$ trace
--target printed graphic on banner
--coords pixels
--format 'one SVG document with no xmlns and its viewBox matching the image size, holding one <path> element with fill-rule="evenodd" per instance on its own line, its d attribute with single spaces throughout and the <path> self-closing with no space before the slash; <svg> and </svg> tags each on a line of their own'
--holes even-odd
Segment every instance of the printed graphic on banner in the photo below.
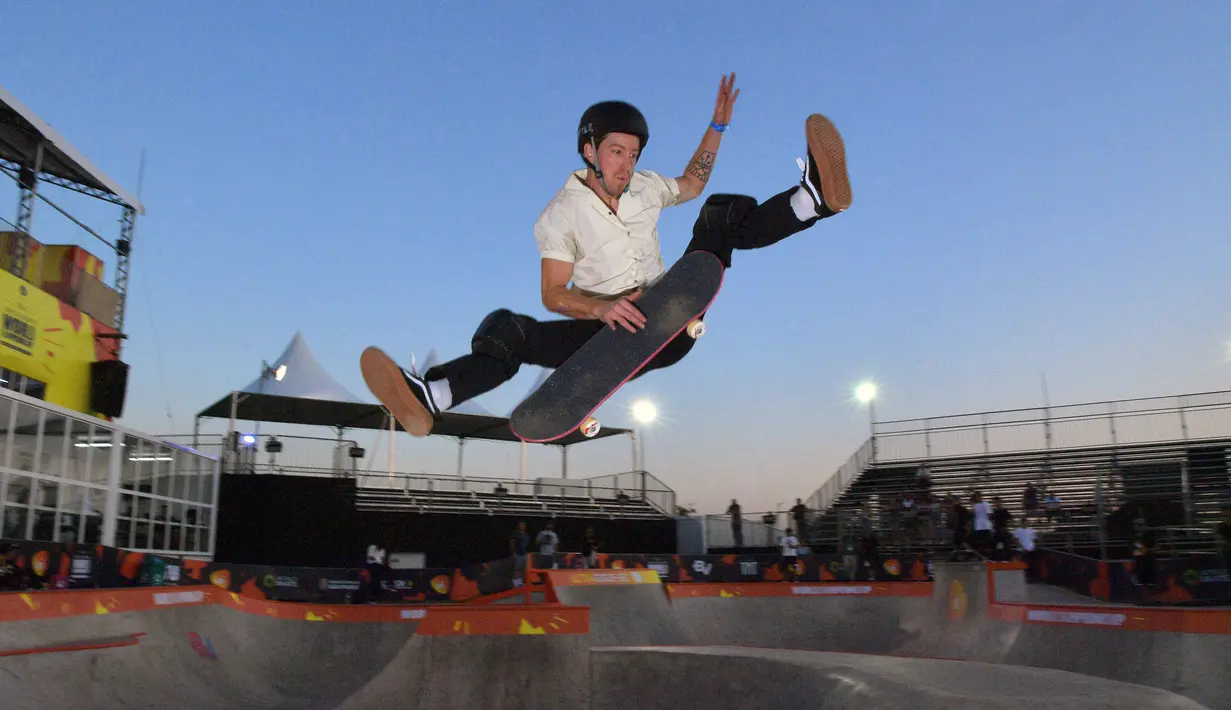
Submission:
<svg viewBox="0 0 1231 710">
<path fill-rule="evenodd" d="M 97 338 L 96 334 L 116 331 L 7 271 L 0 270 L 0 366 L 46 384 L 44 399 L 76 411 L 90 413 L 90 364 L 96 360 L 115 359 L 115 341 L 107 338 Z M 0 232 L 0 242 L 4 242 L 4 236 L 11 233 Z"/>
<path fill-rule="evenodd" d="M 547 572 L 554 586 L 594 586 L 617 585 L 661 584 L 661 580 L 653 570 L 643 569 L 639 570 L 563 570 Z"/>
<path fill-rule="evenodd" d="M 217 660 L 217 656 L 209 639 L 201 635 L 197 632 L 193 631 L 188 633 L 188 637 L 191 648 L 200 656 L 209 660 Z"/>
</svg>

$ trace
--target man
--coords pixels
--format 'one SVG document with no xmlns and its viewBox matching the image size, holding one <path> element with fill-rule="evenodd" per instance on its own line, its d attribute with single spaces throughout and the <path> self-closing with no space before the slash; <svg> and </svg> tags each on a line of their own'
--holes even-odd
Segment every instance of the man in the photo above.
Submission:
<svg viewBox="0 0 1231 710">
<path fill-rule="evenodd" d="M 782 560 L 781 565 L 785 580 L 791 582 L 795 581 L 797 577 L 796 565 L 797 559 L 797 550 L 799 543 L 792 530 L 789 526 L 784 534 L 780 539 Z"/>
<path fill-rule="evenodd" d="M 525 578 L 526 558 L 529 546 L 526 521 L 519 521 L 510 538 L 510 550 L 514 562 L 513 583 L 515 587 L 522 586 Z"/>
<path fill-rule="evenodd" d="M 554 530 L 554 522 L 549 520 L 545 524 L 543 529 L 539 531 L 534 542 L 539 546 L 539 555 L 546 557 L 541 562 L 542 565 L 550 565 L 551 570 L 556 568 L 556 562 L 554 557 L 558 549 L 559 543 L 559 536 Z"/>
<path fill-rule="evenodd" d="M 1019 526 L 1013 530 L 1013 534 L 1017 541 L 1020 552 L 1020 560 L 1027 565 L 1025 575 L 1027 583 L 1033 583 L 1036 579 L 1035 543 L 1037 538 L 1037 534 L 1030 524 L 1030 519 L 1028 515 L 1023 515 L 1020 519 Z"/>
<path fill-rule="evenodd" d="M 797 503 L 790 510 L 793 516 L 795 523 L 795 529 L 801 539 L 807 539 L 807 507 L 802 503 L 802 499 L 797 498 Z"/>
<path fill-rule="evenodd" d="M 726 512 L 729 517 L 729 523 L 731 528 L 734 548 L 739 550 L 743 545 L 743 537 L 742 533 L 743 529 L 742 514 L 742 510 L 740 505 L 734 497 Z"/>
<path fill-rule="evenodd" d="M 412 436 L 427 436 L 442 412 L 491 390 L 513 378 L 525 363 L 555 370 L 603 327 L 639 330 L 647 319 L 634 304 L 640 293 L 665 273 L 656 226 L 662 209 L 694 200 L 705 190 L 738 94 L 734 75 L 722 78 L 711 122 L 684 173 L 675 178 L 636 168 L 650 136 L 646 119 L 637 108 L 620 101 L 598 102 L 584 112 L 578 126 L 577 149 L 586 167 L 572 172 L 538 218 L 534 230 L 541 257 L 541 299 L 545 308 L 566 318 L 545 322 L 501 308 L 485 316 L 472 337 L 470 353 L 420 373 L 402 368 L 376 347 L 364 350 L 360 364 L 367 385 Z M 730 269 L 732 250 L 764 248 L 847 209 L 852 201 L 843 143 L 835 126 L 818 113 L 806 120 L 807 159 L 797 159 L 802 173 L 800 183 L 760 204 L 751 196 L 714 194 L 703 205 L 686 252 L 711 251 Z M 683 335 L 664 348 L 638 374 L 670 366 L 683 359 L 696 341 Z"/>
</svg>

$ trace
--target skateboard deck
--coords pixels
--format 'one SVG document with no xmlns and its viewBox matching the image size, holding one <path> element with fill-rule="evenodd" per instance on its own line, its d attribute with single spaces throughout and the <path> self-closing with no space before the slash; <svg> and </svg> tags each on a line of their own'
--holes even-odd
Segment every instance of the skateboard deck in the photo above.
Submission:
<svg viewBox="0 0 1231 710">
<path fill-rule="evenodd" d="M 514 410 L 509 421 L 510 428 L 520 440 L 535 443 L 549 442 L 568 435 L 579 428 L 586 437 L 597 435 L 599 422 L 591 415 L 625 383 L 634 376 L 677 336 L 698 338 L 704 333 L 704 322 L 699 319 L 712 304 L 723 284 L 725 270 L 719 258 L 705 252 L 691 252 L 680 258 L 659 281 L 645 291 L 634 303 L 646 316 L 646 325 L 633 334 L 620 325 L 614 330 L 604 327 L 547 378 L 537 390 Z"/>
</svg>

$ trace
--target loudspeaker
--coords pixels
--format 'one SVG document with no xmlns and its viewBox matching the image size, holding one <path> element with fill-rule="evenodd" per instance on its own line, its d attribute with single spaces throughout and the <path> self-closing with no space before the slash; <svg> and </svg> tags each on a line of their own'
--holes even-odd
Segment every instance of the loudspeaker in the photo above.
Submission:
<svg viewBox="0 0 1231 710">
<path fill-rule="evenodd" d="M 91 376 L 90 406 L 94 412 L 113 418 L 121 416 L 123 410 L 126 392 L 129 365 L 119 360 L 100 360 L 90 364 Z"/>
</svg>

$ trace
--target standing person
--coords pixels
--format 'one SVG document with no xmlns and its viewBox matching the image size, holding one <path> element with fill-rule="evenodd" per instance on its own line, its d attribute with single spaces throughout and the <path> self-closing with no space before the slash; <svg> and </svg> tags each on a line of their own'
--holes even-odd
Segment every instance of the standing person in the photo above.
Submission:
<svg viewBox="0 0 1231 710">
<path fill-rule="evenodd" d="M 367 581 L 364 593 L 360 596 L 369 603 L 377 603 L 382 593 L 381 583 L 384 576 L 385 561 L 387 553 L 386 549 L 372 542 L 368 547 L 366 551 L 364 571 L 366 571 Z"/>
<path fill-rule="evenodd" d="M 792 528 L 788 527 L 785 533 L 781 538 L 782 567 L 786 581 L 793 582 L 796 578 L 797 548 L 799 544 L 798 540 L 793 533 Z"/>
<path fill-rule="evenodd" d="M 731 503 L 726 512 L 729 517 L 729 521 L 733 538 L 733 545 L 735 549 L 742 549 L 743 543 L 742 510 L 736 499 L 732 499 Z"/>
<path fill-rule="evenodd" d="M 556 564 L 554 556 L 558 549 L 559 541 L 559 536 L 554 530 L 554 522 L 549 520 L 545 523 L 544 527 L 536 536 L 535 542 L 539 547 L 539 554 L 550 558 L 551 569 L 556 569 Z"/>
<path fill-rule="evenodd" d="M 510 547 L 514 562 L 513 583 L 514 587 L 523 586 L 526 567 L 526 557 L 529 546 L 526 521 L 519 521 L 510 538 Z"/>
<path fill-rule="evenodd" d="M 581 554 L 583 568 L 590 569 L 596 567 L 596 556 L 598 545 L 595 539 L 593 527 L 587 527 L 583 538 Z"/>
<path fill-rule="evenodd" d="M 1030 526 L 1029 513 L 1021 517 L 1018 527 L 1014 529 L 1013 534 L 1016 539 L 1020 553 L 1021 561 L 1027 565 L 1025 575 L 1027 583 L 1033 583 L 1037 577 L 1035 561 L 1035 543 L 1038 533 Z"/>
<path fill-rule="evenodd" d="M 970 512 L 963 504 L 959 496 L 955 495 L 952 498 L 952 505 L 949 523 L 952 534 L 953 545 L 951 559 L 955 561 L 964 556 L 968 548 L 968 531 Z"/>
<path fill-rule="evenodd" d="M 729 126 L 738 93 L 733 76 L 722 78 L 711 120 L 697 149 L 681 176 L 671 177 L 637 167 L 650 136 L 647 120 L 636 107 L 621 101 L 605 101 L 592 105 L 582 114 L 576 134 L 577 150 L 586 167 L 572 172 L 535 222 L 534 233 L 540 256 L 540 298 L 546 309 L 566 318 L 544 321 L 503 308 L 491 312 L 479 324 L 470 341 L 470 353 L 418 373 L 413 362 L 406 370 L 375 346 L 365 349 L 359 361 L 367 386 L 413 436 L 428 436 L 443 412 L 495 388 L 514 377 L 524 364 L 556 369 L 604 327 L 636 331 L 646 325 L 646 316 L 634 305 L 641 292 L 665 274 L 657 226 L 662 210 L 700 197 L 710 179 L 723 134 Z M 805 119 L 806 158 L 796 159 L 802 173 L 799 183 L 758 204 L 756 198 L 735 194 L 714 194 L 704 203 L 685 252 L 704 251 L 716 255 L 729 270 L 733 250 L 765 248 L 849 208 L 852 199 L 844 145 L 835 125 L 818 113 Z M 661 350 L 637 375 L 673 365 L 686 356 L 696 341 L 683 333 Z"/>
<path fill-rule="evenodd" d="M 976 492 L 971 497 L 974 519 L 974 530 L 971 541 L 974 548 L 985 557 L 989 556 L 992 544 L 992 524 L 991 519 L 992 509 L 990 504 L 983 500 L 981 493 Z"/>
<path fill-rule="evenodd" d="M 795 529 L 800 539 L 807 539 L 807 507 L 802 503 L 802 499 L 797 498 L 797 502 L 790 510 L 793 516 L 795 523 Z"/>
</svg>

